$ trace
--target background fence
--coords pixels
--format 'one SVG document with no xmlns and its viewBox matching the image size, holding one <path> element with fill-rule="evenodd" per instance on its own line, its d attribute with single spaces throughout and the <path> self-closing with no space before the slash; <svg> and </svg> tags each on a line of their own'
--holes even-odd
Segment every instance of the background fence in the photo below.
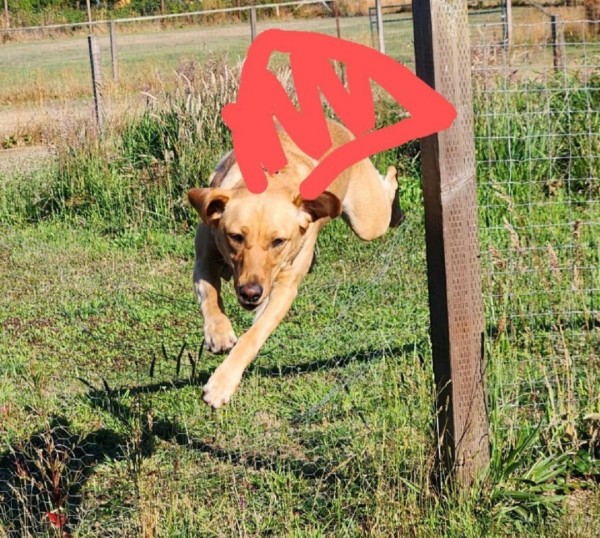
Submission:
<svg viewBox="0 0 600 538">
<path fill-rule="evenodd" d="M 440 504 L 430 489 L 435 389 L 432 384 L 418 150 L 412 144 L 395 154 L 402 175 L 401 198 L 408 221 L 380 241 L 365 246 L 352 241 L 336 222 L 320 244 L 318 268 L 308 279 L 291 314 L 266 347 L 229 408 L 212 415 L 200 401 L 200 388 L 219 360 L 203 353 L 198 309 L 189 286 L 189 236 L 171 238 L 172 215 L 182 211 L 176 200 L 159 201 L 139 212 L 139 221 L 164 218 L 169 238 L 159 243 L 157 231 L 144 232 L 127 220 L 101 221 L 101 233 L 129 253 L 125 260 L 81 255 L 80 246 L 97 240 L 83 230 L 37 231 L 25 241 L 12 240 L 0 253 L 10 252 L 6 295 L 15 302 L 26 300 L 31 284 L 22 277 L 27 258 L 42 265 L 54 236 L 66 235 L 60 255 L 46 270 L 44 286 L 28 309 L 39 313 L 31 321 L 4 319 L 1 327 L 12 336 L 27 322 L 26 346 L 43 345 L 44 369 L 59 361 L 61 369 L 52 379 L 63 401 L 49 409 L 47 381 L 15 366 L 34 398 L 20 422 L 37 424 L 29 436 L 14 434 L 0 458 L 0 519 L 13 536 L 77 530 L 80 535 L 150 535 L 163 524 L 174 532 L 191 528 L 212 531 L 217 520 L 224 536 L 245 530 L 254 535 L 303 532 L 382 535 L 423 530 L 424 504 Z M 496 13 L 470 16 L 474 122 L 485 317 L 486 373 L 493 459 L 531 435 L 539 455 L 595 453 L 593 415 L 599 411 L 600 209 L 599 205 L 600 57 L 597 23 L 580 12 L 561 12 L 564 22 L 554 34 L 550 17 L 535 8 L 513 8 L 512 42 L 507 47 L 504 25 Z M 119 86 L 111 83 L 108 35 L 101 36 L 106 116 L 112 117 L 149 108 L 147 141 L 130 129 L 118 156 L 112 148 L 104 160 L 115 161 L 110 187 L 119 187 L 118 178 L 138 178 L 145 188 L 171 189 L 175 178 L 169 164 L 183 147 L 182 139 L 152 154 L 152 141 L 189 132 L 190 145 L 220 144 L 203 126 L 212 110 L 235 94 L 238 72 L 210 57 L 210 70 L 195 62 L 219 51 L 242 56 L 250 41 L 249 22 L 238 25 L 136 34 L 118 30 Z M 7 147 L 44 139 L 56 125 L 32 129 L 41 111 L 60 105 L 48 114 L 59 124 L 77 115 L 88 122 L 92 112 L 88 51 L 84 37 L 64 40 L 7 43 L 0 49 L 2 121 Z M 386 52 L 413 68 L 411 15 L 384 25 Z M 257 27 L 299 28 L 336 35 L 335 19 L 264 21 L 258 15 Z M 371 44 L 370 19 L 341 19 L 341 37 Z M 92 163 L 84 172 L 70 164 L 64 190 L 71 194 L 100 165 L 86 149 L 81 160 Z M 179 168 L 193 179 L 210 158 L 205 154 Z M 76 228 L 86 201 L 67 193 Z M 143 266 L 134 265 L 142 242 L 152 245 Z M 500 495 L 478 509 L 493 511 L 505 498 Z M 62 299 L 51 294 L 59 284 L 69 283 Z M 68 384 L 66 365 L 83 380 Z M 38 103 L 27 122 L 17 114 Z M 118 202 L 125 208 L 130 191 L 119 191 Z M 55 416 L 55 407 L 71 414 L 69 420 Z M 226 305 L 234 312 L 234 296 L 225 295 Z M 181 106 L 160 115 L 164 104 Z M 0 414 L 22 413 L 3 405 Z M 108 191 L 93 204 L 103 208 Z M 526 466 L 537 469 L 537 455 Z M 185 98 L 167 101 L 166 93 Z M 163 74 L 176 71 L 175 82 Z"/>
<path fill-rule="evenodd" d="M 161 78 L 161 74 L 184 70 L 186 61 L 201 61 L 209 55 L 227 54 L 230 61 L 235 63 L 243 58 L 251 41 L 251 8 L 233 8 L 192 14 L 132 18 L 93 22 L 92 34 L 96 36 L 103 75 L 102 107 L 104 115 L 121 114 L 125 111 L 132 112 L 144 106 L 153 93 L 164 88 L 169 83 Z M 21 132 L 42 139 L 45 135 L 35 126 L 63 117 L 87 117 L 91 106 L 90 55 L 86 35 L 89 25 L 82 23 L 78 25 L 56 25 L 51 28 L 12 28 L 3 32 L 6 41 L 0 52 L 0 103 L 2 110 L 0 137 L 7 137 L 3 142 L 5 147 L 17 144 Z M 319 31 L 336 36 L 336 23 L 330 8 L 316 0 L 291 2 L 277 10 L 267 4 L 256 7 L 257 29 L 261 31 L 274 26 L 290 29 Z M 359 40 L 368 40 L 368 29 L 364 28 L 366 18 L 342 20 L 342 31 Z M 233 17 L 215 25 L 214 18 L 222 14 Z M 311 13 L 326 14 L 324 18 L 309 18 Z"/>
<path fill-rule="evenodd" d="M 598 122 L 600 49 L 594 21 L 580 20 L 566 22 L 561 29 L 560 62 L 556 62 L 556 46 L 551 25 L 547 20 L 514 24 L 511 50 L 502 49 L 492 37 L 500 35 L 499 24 L 473 27 L 473 73 L 477 113 L 476 134 L 484 274 L 491 370 L 503 369 L 503 392 L 494 394 L 508 436 L 516 435 L 516 426 L 524 420 L 531 423 L 550 417 L 558 431 L 553 433 L 566 442 L 578 440 L 582 409 L 592 409 L 598 396 L 590 387 L 598 384 L 598 290 L 599 170 Z M 495 359 L 509 340 L 516 355 L 529 351 L 518 358 L 518 367 L 511 371 Z"/>
</svg>

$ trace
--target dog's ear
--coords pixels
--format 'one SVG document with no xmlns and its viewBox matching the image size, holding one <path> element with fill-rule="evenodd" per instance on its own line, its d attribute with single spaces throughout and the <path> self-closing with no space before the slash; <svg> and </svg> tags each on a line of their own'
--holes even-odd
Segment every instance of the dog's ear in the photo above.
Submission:
<svg viewBox="0 0 600 538">
<path fill-rule="evenodd" d="M 305 200 L 299 194 L 296 198 L 294 202 L 299 209 L 299 219 L 301 227 L 306 228 L 310 222 L 314 222 L 322 218 L 327 217 L 333 218 L 337 217 L 341 214 L 342 208 L 341 202 L 336 196 L 329 192 L 325 192 L 313 200 Z"/>
<path fill-rule="evenodd" d="M 194 188 L 187 192 L 189 202 L 196 210 L 205 224 L 216 226 L 223 214 L 225 206 L 231 197 L 231 193 L 224 189 L 206 188 Z"/>
</svg>

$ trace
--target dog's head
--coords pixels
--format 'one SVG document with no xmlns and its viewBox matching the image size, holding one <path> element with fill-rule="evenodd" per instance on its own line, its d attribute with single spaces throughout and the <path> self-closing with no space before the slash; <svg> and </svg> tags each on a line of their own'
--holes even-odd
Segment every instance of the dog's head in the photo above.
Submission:
<svg viewBox="0 0 600 538">
<path fill-rule="evenodd" d="M 304 200 L 299 196 L 292 200 L 285 190 L 268 190 L 260 194 L 253 194 L 244 189 L 195 188 L 188 192 L 188 199 L 199 214 L 204 224 L 212 227 L 218 248 L 224 259 L 233 269 L 235 288 L 238 300 L 243 307 L 249 310 L 255 309 L 269 296 L 275 279 L 281 270 L 289 267 L 301 249 L 304 235 L 311 224 L 323 218 L 340 216 L 342 203 L 333 194 L 326 192 L 314 200 Z"/>
</svg>

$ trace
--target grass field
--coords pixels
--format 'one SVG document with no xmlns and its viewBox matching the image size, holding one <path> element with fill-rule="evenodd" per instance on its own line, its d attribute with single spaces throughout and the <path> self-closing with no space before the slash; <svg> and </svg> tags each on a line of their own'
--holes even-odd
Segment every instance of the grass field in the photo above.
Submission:
<svg viewBox="0 0 600 538">
<path fill-rule="evenodd" d="M 394 163 L 400 171 L 401 205 L 408 217 L 402 226 L 371 244 L 358 241 L 341 221 L 332 223 L 319 239 L 316 267 L 306 280 L 290 313 L 265 346 L 230 405 L 213 413 L 201 402 L 202 385 L 222 358 L 202 351 L 202 322 L 192 289 L 193 235 L 197 218 L 184 201 L 185 190 L 204 181 L 230 139 L 219 119 L 220 108 L 235 95 L 239 72 L 211 55 L 205 64 L 187 61 L 185 74 L 156 87 L 151 109 L 112 122 L 101 140 L 92 129 L 69 121 L 53 126 L 54 158 L 0 169 L 0 449 L 0 537 L 307 536 L 594 537 L 600 520 L 600 315 L 599 111 L 598 75 L 549 76 L 531 81 L 476 75 L 475 110 L 483 273 L 486 307 L 486 370 L 492 461 L 488 472 L 471 488 L 460 493 L 435 482 L 434 396 L 427 302 L 423 216 L 418 147 L 413 143 L 375 157 L 379 170 Z M 223 298 L 238 334 L 251 323 L 251 316 L 238 307 L 229 285 Z M 378 106 L 379 125 L 395 122 L 401 111 L 383 101 Z"/>
</svg>

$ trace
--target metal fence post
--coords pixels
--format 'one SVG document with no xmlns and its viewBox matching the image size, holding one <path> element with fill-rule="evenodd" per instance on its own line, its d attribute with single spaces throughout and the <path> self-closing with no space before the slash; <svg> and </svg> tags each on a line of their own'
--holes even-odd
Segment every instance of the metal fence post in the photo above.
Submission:
<svg viewBox="0 0 600 538">
<path fill-rule="evenodd" d="M 565 66 L 565 54 L 564 31 L 564 24 L 560 15 L 552 14 L 554 15 L 550 15 L 551 30 L 551 34 L 553 54 L 553 63 L 555 71 L 562 70 Z"/>
<path fill-rule="evenodd" d="M 250 10 L 250 23 L 251 35 L 251 39 L 252 43 L 255 39 L 257 34 L 257 27 L 256 29 L 257 23 L 256 9 L 257 8 L 253 7 Z"/>
<path fill-rule="evenodd" d="M 88 40 L 89 51 L 91 70 L 93 93 L 96 119 L 99 129 L 102 129 L 103 125 L 103 116 L 101 108 L 101 95 L 102 77 L 100 57 L 100 51 L 95 36 L 89 35 Z"/>
<path fill-rule="evenodd" d="M 116 29 L 116 25 L 115 21 L 110 21 L 109 29 L 110 39 L 111 60 L 113 80 L 115 84 L 118 84 L 118 59 L 117 52 Z"/>
<path fill-rule="evenodd" d="M 469 35 L 466 3 L 462 0 L 412 0 L 417 75 L 449 100 L 457 110 L 458 116 L 451 128 L 421 140 L 421 152 L 425 209 L 428 282 L 434 373 L 437 391 L 437 415 L 438 451 L 442 480 L 448 471 L 462 484 L 469 484 L 489 460 L 488 425 L 484 391 L 483 352 L 484 321 L 480 273 L 471 76 Z"/>
<path fill-rule="evenodd" d="M 383 27 L 382 9 L 381 0 L 376 0 L 376 18 L 378 38 L 378 49 L 381 53 L 385 54 L 385 47 Z"/>
</svg>

